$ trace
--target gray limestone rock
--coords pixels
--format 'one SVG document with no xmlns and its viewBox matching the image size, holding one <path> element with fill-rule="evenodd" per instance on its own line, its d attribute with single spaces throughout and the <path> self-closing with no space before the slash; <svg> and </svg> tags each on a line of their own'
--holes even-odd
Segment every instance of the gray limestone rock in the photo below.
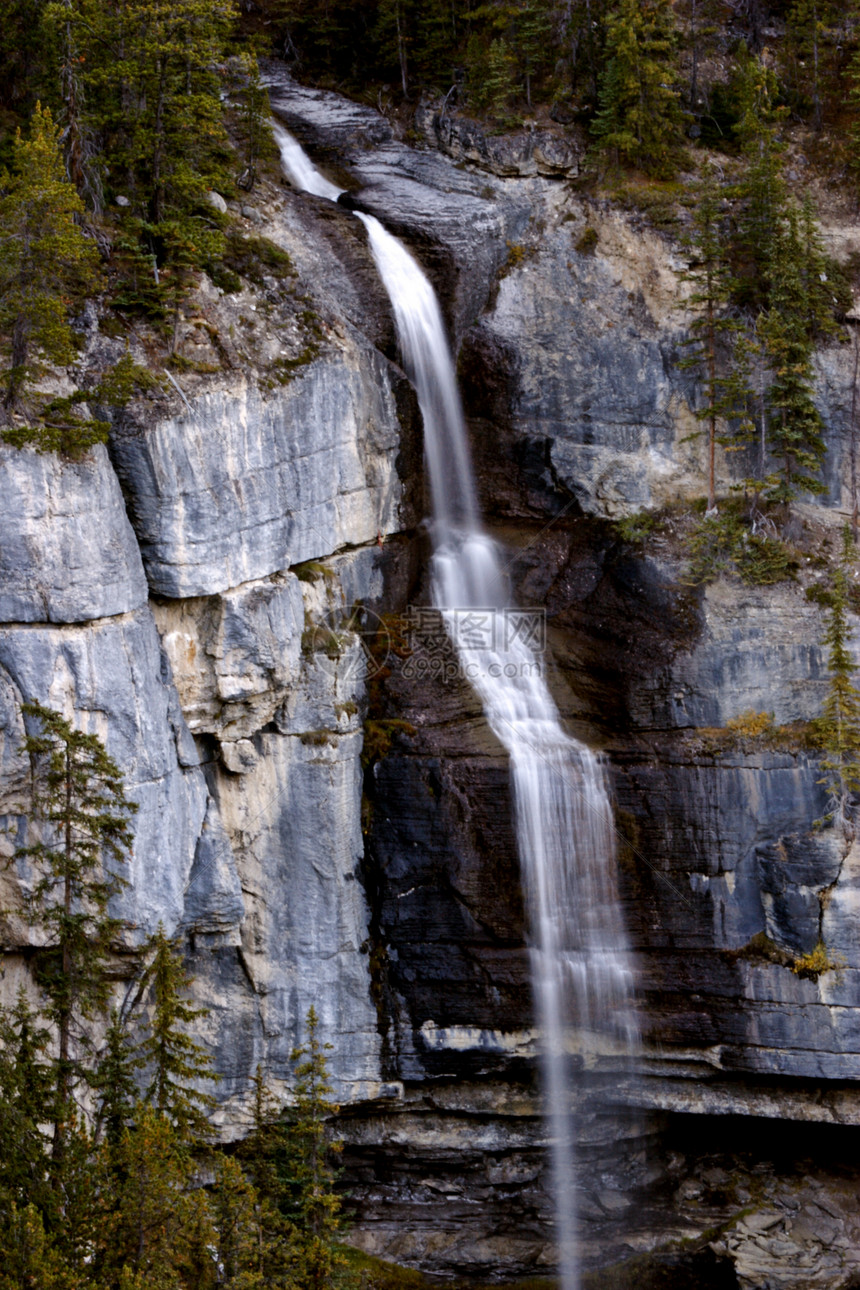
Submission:
<svg viewBox="0 0 860 1290">
<path fill-rule="evenodd" d="M 225 740 L 242 740 L 268 724 L 297 677 L 304 623 L 304 606 L 300 581 L 292 572 L 248 583 L 217 596 L 158 602 L 152 607 L 188 725 L 194 733 L 212 733 Z"/>
<path fill-rule="evenodd" d="M 308 559 L 317 559 L 345 545 L 369 542 L 396 524 L 400 485 L 395 468 L 399 425 L 384 362 L 366 349 L 367 362 L 359 362 L 357 352 L 316 361 L 270 399 L 244 383 L 196 398 L 192 412 L 141 430 L 114 435 L 111 453 L 126 492 L 150 585 L 155 594 L 174 598 L 206 595 L 227 590 Z"/>
<path fill-rule="evenodd" d="M 146 602 L 147 586 L 134 533 L 127 518 L 123 498 L 104 445 L 95 445 L 80 462 L 68 462 L 56 454 L 43 454 L 30 447 L 19 449 L 0 444 L 0 496 L 3 500 L 3 523 L 0 532 L 0 622 L 78 622 L 137 610 Z"/>
<path fill-rule="evenodd" d="M 289 1052 L 302 1041 L 305 1015 L 312 1004 L 318 1012 L 322 1034 L 337 1040 L 329 1060 L 339 1100 L 353 1100 L 379 1089 L 380 1034 L 371 989 L 367 900 L 359 876 L 363 849 L 360 821 L 361 785 L 361 732 L 355 717 L 345 723 L 336 719 L 334 701 L 353 699 L 363 683 L 360 651 L 354 645 L 336 674 L 309 661 L 309 679 L 295 686 L 299 693 L 310 687 L 309 697 L 300 705 L 306 714 L 313 709 L 317 728 L 294 734 L 262 733 L 253 742 L 259 759 L 241 775 L 218 773 L 214 786 L 221 814 L 236 854 L 247 913 L 242 928 L 243 962 L 255 994 L 260 1018 L 259 1046 L 271 1074 L 278 1083 L 289 1081 Z M 320 695 L 328 693 L 329 712 L 320 707 Z"/>
<path fill-rule="evenodd" d="M 175 713 L 171 712 L 171 686 L 163 678 L 160 642 L 151 615 L 145 610 L 79 627 L 16 626 L 0 629 L 0 698 L 5 702 L 0 727 L 16 732 L 20 724 L 19 701 L 32 700 L 57 709 L 80 728 L 98 735 L 123 772 L 127 797 L 139 805 L 133 821 L 134 842 L 124 888 L 115 901 L 115 914 L 128 920 L 133 943 L 154 930 L 160 920 L 170 932 L 182 921 L 186 887 L 209 808 L 207 787 L 201 770 L 181 767 L 174 732 Z M 25 817 L 17 815 L 6 818 L 9 845 L 24 841 L 28 827 Z M 208 829 L 215 832 L 215 818 L 209 813 Z M 201 916 L 202 904 L 198 898 L 194 917 Z M 221 902 L 220 890 L 212 893 Z"/>
</svg>

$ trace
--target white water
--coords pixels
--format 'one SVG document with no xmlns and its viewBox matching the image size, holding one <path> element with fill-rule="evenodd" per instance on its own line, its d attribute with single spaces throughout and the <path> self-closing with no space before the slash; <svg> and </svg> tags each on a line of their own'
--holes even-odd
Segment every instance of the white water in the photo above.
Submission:
<svg viewBox="0 0 860 1290">
<path fill-rule="evenodd" d="M 533 986 L 543 1044 L 544 1091 L 550 1128 L 562 1290 L 578 1290 L 570 1053 L 575 1050 L 587 1066 L 602 1054 L 628 1054 L 637 1041 L 632 968 L 617 894 L 614 831 L 603 766 L 588 748 L 566 735 L 543 676 L 541 660 L 527 636 L 536 619 L 528 614 L 521 620 L 505 612 L 504 572 L 498 546 L 481 530 L 470 457 L 454 369 L 436 295 L 417 262 L 375 218 L 360 213 L 382 281 L 392 301 L 403 359 L 417 392 L 424 422 L 425 446 L 433 505 L 434 551 L 432 573 L 434 599 L 469 678 L 480 695 L 489 724 L 510 755 L 520 858 L 529 908 Z M 337 197 L 338 190 L 323 178 L 287 132 L 276 128 L 284 169 L 295 185 L 321 196 Z M 517 620 L 526 626 L 523 635 L 510 630 Z M 476 618 L 485 626 L 475 637 Z"/>
</svg>

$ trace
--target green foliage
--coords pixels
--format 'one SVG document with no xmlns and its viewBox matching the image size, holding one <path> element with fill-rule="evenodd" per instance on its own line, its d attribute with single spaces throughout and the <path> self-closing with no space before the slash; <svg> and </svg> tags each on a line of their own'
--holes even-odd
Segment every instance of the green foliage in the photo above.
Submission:
<svg viewBox="0 0 860 1290">
<path fill-rule="evenodd" d="M 214 1234 L 193 1195 L 189 1195 L 195 1165 L 171 1122 L 152 1105 L 137 1105 L 133 1123 L 125 1128 L 115 1149 L 116 1166 L 109 1176 L 104 1200 L 108 1215 L 101 1261 L 103 1284 L 125 1290 L 127 1286 L 179 1290 L 188 1284 L 180 1272 L 193 1248 L 201 1218 L 205 1221 L 207 1241 L 214 1246 Z"/>
<path fill-rule="evenodd" d="M 0 1013 L 0 1135 L 4 1148 L 0 1161 L 0 1213 L 8 1213 L 12 1206 L 26 1207 L 31 1202 L 36 1202 L 43 1208 L 50 1203 L 46 1172 L 46 1146 L 45 1107 L 51 1104 L 54 1081 L 48 1053 L 50 1035 L 41 1018 L 30 1006 L 25 991 L 21 987 L 14 1006 Z"/>
<path fill-rule="evenodd" d="M 56 363 L 69 363 L 75 352 L 69 318 L 72 298 L 79 298 L 97 283 L 97 253 L 94 243 L 83 234 L 76 220 L 84 213 L 81 199 L 66 177 L 60 144 L 60 127 L 53 122 L 50 112 L 37 105 L 31 124 L 30 137 L 25 140 L 19 131 L 15 140 L 14 173 L 2 179 L 4 194 L 0 200 L 0 346 L 9 359 L 3 405 L 7 421 L 22 401 L 27 384 L 39 374 L 37 355 Z"/>
<path fill-rule="evenodd" d="M 289 1206 L 293 1218 L 315 1238 L 308 1256 L 309 1266 L 320 1267 L 312 1275 L 312 1284 L 325 1284 L 319 1278 L 323 1267 L 327 1268 L 326 1276 L 330 1276 L 337 1262 L 332 1243 L 340 1227 L 340 1201 L 334 1190 L 334 1174 L 329 1164 L 329 1152 L 337 1148 L 327 1140 L 327 1122 L 339 1109 L 331 1099 L 332 1089 L 329 1080 L 326 1054 L 333 1046 L 319 1040 L 319 1023 L 315 1009 L 311 1006 L 306 1017 L 306 1041 L 291 1052 L 296 1078 L 289 1141 Z"/>
<path fill-rule="evenodd" d="M 840 48 L 844 39 L 839 8 L 829 0 L 794 0 L 787 14 L 785 37 L 780 50 L 780 61 L 783 83 L 788 91 L 793 109 L 810 117 L 816 132 L 822 129 L 826 106 L 833 107 L 832 99 L 838 83 Z"/>
<path fill-rule="evenodd" d="M 811 952 L 797 957 L 791 965 L 791 971 L 802 978 L 815 980 L 824 973 L 838 969 L 841 965 L 838 960 L 831 959 L 827 948 L 823 942 L 819 941 Z"/>
<path fill-rule="evenodd" d="M 575 244 L 575 248 L 578 253 L 584 255 L 589 255 L 594 253 L 598 244 L 599 236 L 595 227 L 587 226 Z"/>
<path fill-rule="evenodd" d="M 828 315 L 819 308 L 819 280 L 813 287 L 808 266 L 817 264 L 816 242 L 807 243 L 803 235 L 800 212 L 788 207 L 784 221 L 780 221 L 773 233 L 769 263 L 769 306 L 762 319 L 761 332 L 772 375 L 767 397 L 769 413 L 769 441 L 772 454 L 782 466 L 780 473 L 769 480 L 768 494 L 776 501 L 789 501 L 800 491 L 819 493 L 826 489 L 817 477 L 825 452 L 822 419 L 813 399 L 814 383 L 812 359 L 814 345 L 812 331 L 819 317 L 824 321 Z"/>
<path fill-rule="evenodd" d="M 708 582 L 722 573 L 734 574 L 750 585 L 769 585 L 794 576 L 797 562 L 782 541 L 766 532 L 753 531 L 752 522 L 744 515 L 742 504 L 736 499 L 723 504 L 719 514 L 705 515 L 693 531 L 689 541 L 690 561 L 690 579 L 695 585 Z"/>
<path fill-rule="evenodd" d="M 187 998 L 190 981 L 175 943 L 168 938 L 161 923 L 152 941 L 152 958 L 144 978 L 152 993 L 152 1011 L 148 1034 L 140 1048 L 140 1056 L 148 1076 L 147 1102 L 173 1127 L 180 1141 L 202 1140 L 208 1136 L 207 1113 L 213 1105 L 213 1097 L 194 1086 L 214 1078 L 210 1057 L 205 1048 L 188 1034 L 188 1028 L 206 1014 L 206 1010 L 192 1005 Z"/>
<path fill-rule="evenodd" d="M 855 799 L 860 790 L 860 691 L 854 683 L 853 676 L 857 669 L 849 649 L 850 631 L 847 619 L 848 604 L 847 566 L 854 553 L 850 532 L 846 529 L 842 558 L 833 574 L 829 609 L 823 642 L 828 651 L 827 664 L 830 678 L 821 716 L 815 724 L 825 755 L 821 764 L 824 775 L 820 782 L 828 788 L 829 808 L 825 821 L 834 823 L 847 839 L 854 836 L 856 808 Z"/>
<path fill-rule="evenodd" d="M 726 223 L 725 198 L 715 172 L 706 167 L 696 193 L 690 241 L 691 257 L 688 269 L 679 276 L 693 287 L 685 303 L 695 311 L 687 344 L 689 353 L 681 366 L 693 368 L 702 378 L 705 399 L 696 412 L 697 419 L 706 422 L 708 438 L 708 510 L 716 507 L 715 451 L 718 439 L 718 422 L 735 416 L 749 401 L 745 364 L 736 362 L 737 350 L 731 343 L 738 331 L 738 324 L 728 311 L 735 283 L 725 255 Z"/>
<path fill-rule="evenodd" d="M 149 392 L 163 388 L 164 382 L 143 365 L 136 363 L 128 350 L 125 355 L 102 376 L 93 394 L 94 400 L 113 408 L 124 408 L 134 398 Z"/>
<path fill-rule="evenodd" d="M 0 1290 L 74 1290 L 78 1283 L 46 1233 L 42 1217 L 36 1206 L 31 1204 L 20 1207 L 13 1201 L 0 1217 Z"/>
<path fill-rule="evenodd" d="M 134 1052 L 119 1013 L 114 1009 L 111 1014 L 102 1055 L 92 1082 L 100 1097 L 99 1124 L 109 1148 L 116 1149 L 119 1145 L 126 1126 L 131 1122 L 137 1098 L 137 1074 L 144 1064 L 144 1058 Z"/>
<path fill-rule="evenodd" d="M 679 100 L 676 59 L 677 39 L 673 9 L 668 0 L 619 0 L 618 6 L 607 19 L 606 64 L 600 80 L 600 106 L 591 128 L 602 155 L 618 164 L 637 166 L 656 177 L 669 177 L 675 172 L 682 152 L 683 120 Z"/>
<path fill-rule="evenodd" d="M 786 112 L 776 105 L 778 87 L 772 71 L 743 47 L 738 54 L 734 79 L 738 114 L 734 133 L 747 166 L 737 190 L 740 205 L 733 251 L 736 261 L 737 297 L 740 303 L 758 308 L 767 302 L 771 283 L 775 240 L 778 236 L 787 202 L 787 192 L 783 169 L 785 147 L 780 137 L 780 128 Z"/>
<path fill-rule="evenodd" d="M 239 229 L 233 227 L 228 230 L 220 265 L 235 275 L 240 275 L 256 286 L 262 287 L 266 277 L 290 278 L 296 276 L 290 255 L 275 243 L 264 237 L 252 235 L 243 235 Z M 240 290 L 242 283 L 230 289 Z"/>
<path fill-rule="evenodd" d="M 109 423 L 90 417 L 81 417 L 76 409 L 86 396 L 80 393 L 69 397 L 52 399 L 42 409 L 39 419 L 32 424 L 17 424 L 3 433 L 3 441 L 17 447 L 32 446 L 39 452 L 46 453 L 50 452 L 59 453 L 73 460 L 79 460 L 94 444 L 106 442 L 109 434 Z"/>
<path fill-rule="evenodd" d="M 239 89 L 240 117 L 240 132 L 244 167 L 238 182 L 242 190 L 251 191 L 256 184 L 261 161 L 273 148 L 273 137 L 270 123 L 271 111 L 267 91 L 262 81 L 256 54 L 252 51 L 239 56 L 239 62 L 241 82 Z"/>
<path fill-rule="evenodd" d="M 30 872 L 29 919 L 45 936 L 46 948 L 39 953 L 37 979 L 45 997 L 45 1015 L 58 1034 L 53 1107 L 54 1154 L 61 1166 L 74 1113 L 74 1083 L 87 1072 L 79 1054 L 87 1048 L 86 1022 L 105 1010 L 108 998 L 108 953 L 122 923 L 108 912 L 109 900 L 118 892 L 123 881 L 112 867 L 126 860 L 132 843 L 130 820 L 137 808 L 125 795 L 121 773 L 97 736 L 78 731 L 54 710 L 32 702 L 22 708 L 35 732 L 27 736 L 23 748 L 32 758 L 34 791 L 33 819 L 28 825 L 28 835 L 38 820 L 39 828 L 33 840 L 15 850 L 15 862 Z"/>
<path fill-rule="evenodd" d="M 726 728 L 742 738 L 758 738 L 772 731 L 774 724 L 772 713 L 761 712 L 750 709 L 727 721 Z"/>
<path fill-rule="evenodd" d="M 642 511 L 623 517 L 614 522 L 614 527 L 621 540 L 630 544 L 638 544 L 644 542 L 658 528 L 659 522 L 657 516 L 647 511 Z"/>
</svg>

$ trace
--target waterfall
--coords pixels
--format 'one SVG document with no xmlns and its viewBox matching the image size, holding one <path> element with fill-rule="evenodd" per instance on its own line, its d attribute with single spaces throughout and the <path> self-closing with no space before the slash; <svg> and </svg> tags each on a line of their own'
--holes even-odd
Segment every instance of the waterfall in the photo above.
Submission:
<svg viewBox="0 0 860 1290">
<path fill-rule="evenodd" d="M 571 1069 L 573 1051 L 586 1066 L 602 1055 L 630 1054 L 639 1037 L 633 998 L 633 971 L 617 894 L 613 818 L 602 764 L 589 749 L 566 734 L 542 672 L 540 615 L 507 605 L 501 550 L 481 529 L 475 487 L 459 393 L 441 312 L 433 288 L 412 255 L 372 216 L 361 214 L 380 275 L 391 299 L 404 364 L 416 389 L 422 414 L 433 512 L 432 584 L 434 600 L 467 675 L 481 697 L 487 721 L 510 756 L 517 837 L 530 923 L 532 980 L 541 1035 L 544 1090 L 550 1133 L 562 1290 L 578 1290 Z M 338 190 L 320 175 L 292 137 L 276 125 L 284 170 L 296 186 L 321 196 L 338 197 Z"/>
</svg>

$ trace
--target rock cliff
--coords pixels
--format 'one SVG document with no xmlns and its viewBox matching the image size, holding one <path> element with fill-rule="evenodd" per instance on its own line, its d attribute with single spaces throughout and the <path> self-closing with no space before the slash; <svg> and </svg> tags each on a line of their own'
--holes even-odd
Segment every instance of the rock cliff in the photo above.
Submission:
<svg viewBox="0 0 860 1290">
<path fill-rule="evenodd" d="M 221 371 L 191 376 L 116 418 L 110 442 L 77 464 L 10 448 L 0 449 L 0 752 L 3 855 L 26 835 L 29 792 L 21 703 L 37 698 L 103 737 L 139 804 L 129 882 L 121 898 L 129 956 L 159 923 L 184 937 L 219 1074 L 217 1121 L 227 1137 L 243 1131 L 248 1077 L 260 1063 L 288 1096 L 291 1052 L 312 1002 L 330 1041 L 358 1243 L 438 1272 L 509 1276 L 553 1265 L 526 939 L 505 757 L 441 642 L 409 634 L 427 598 L 420 426 L 358 223 L 345 211 L 266 180 L 246 229 L 289 252 L 297 279 L 288 294 L 268 278 L 229 297 L 204 280 L 185 324 L 187 343 L 216 344 Z M 798 513 L 810 568 L 775 586 L 750 588 L 727 578 L 689 586 L 681 537 L 668 524 L 643 541 L 616 523 L 640 511 L 686 507 L 704 492 L 704 450 L 694 437 L 697 387 L 677 362 L 689 318 L 678 305 L 679 247 L 630 216 L 571 191 L 578 152 L 552 135 L 499 144 L 426 108 L 415 118 L 424 146 L 407 146 L 378 112 L 289 82 L 272 68 L 272 106 L 315 156 L 416 251 L 439 288 L 455 339 L 484 507 L 520 604 L 546 609 L 553 691 L 570 726 L 604 750 L 615 794 L 624 903 L 640 969 L 645 1043 L 637 1071 L 598 1067 L 579 1084 L 584 1253 L 595 1266 L 658 1249 L 686 1284 L 841 1288 L 860 1264 L 860 1238 L 846 1188 L 860 1115 L 860 947 L 856 922 L 860 855 L 813 825 L 827 810 L 819 765 L 798 731 L 819 710 L 825 682 L 820 609 L 803 592 L 849 501 L 853 355 L 836 342 L 819 355 L 819 397 L 828 432 L 828 496 Z M 30 929 L 14 916 L 4 926 L 5 990 L 24 973 Z M 725 724 L 750 709 L 771 714 L 784 735 L 731 734 Z M 839 970 L 801 976 L 791 966 L 822 940 Z M 16 866 L 2 872 L 4 909 L 16 905 Z M 96 364 L 111 343 L 91 333 L 82 361 Z M 316 344 L 302 341 L 302 312 L 313 314 Z M 726 457 L 722 477 L 742 477 L 743 462 Z"/>
</svg>

